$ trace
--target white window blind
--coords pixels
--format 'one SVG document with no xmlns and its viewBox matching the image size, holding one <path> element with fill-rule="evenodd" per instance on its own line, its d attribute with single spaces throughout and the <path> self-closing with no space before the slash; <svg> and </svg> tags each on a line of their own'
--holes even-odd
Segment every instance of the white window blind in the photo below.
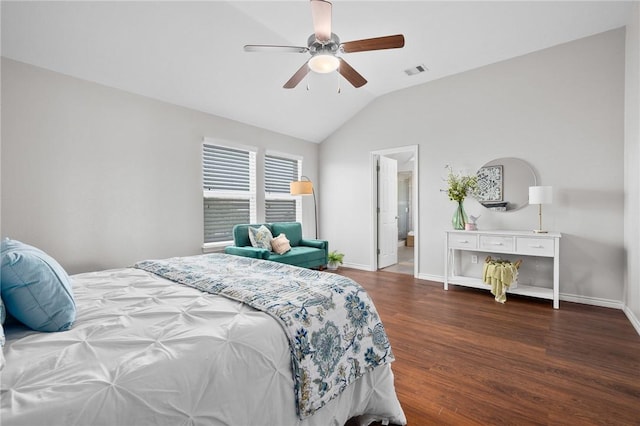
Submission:
<svg viewBox="0 0 640 426">
<path fill-rule="evenodd" d="M 267 193 L 279 193 L 290 194 L 290 182 L 299 180 L 299 160 L 280 157 L 267 154 L 265 157 L 265 189 Z"/>
<path fill-rule="evenodd" d="M 210 191 L 239 191 L 250 192 L 253 178 L 255 182 L 255 153 L 248 151 L 207 144 L 203 144 L 203 189 Z"/>
<path fill-rule="evenodd" d="M 296 200 L 266 200 L 266 222 L 270 223 L 277 222 L 293 222 L 297 221 L 297 211 Z"/>
<path fill-rule="evenodd" d="M 256 153 L 249 150 L 237 149 L 211 144 L 203 143 L 203 196 L 204 218 L 204 243 L 211 243 L 233 241 L 232 233 L 233 225 L 241 223 L 254 223 L 256 219 Z"/>
<path fill-rule="evenodd" d="M 290 195 L 290 182 L 299 180 L 301 164 L 301 160 L 270 154 L 265 155 L 265 219 L 267 223 L 278 222 L 289 222 L 301 220 L 301 208 L 300 197 L 294 197 Z"/>
</svg>

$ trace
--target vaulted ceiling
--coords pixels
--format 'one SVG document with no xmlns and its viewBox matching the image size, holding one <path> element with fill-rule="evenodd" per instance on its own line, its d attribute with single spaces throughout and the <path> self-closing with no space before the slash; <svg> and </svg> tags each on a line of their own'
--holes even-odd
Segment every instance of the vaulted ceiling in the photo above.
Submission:
<svg viewBox="0 0 640 426">
<path fill-rule="evenodd" d="M 626 25 L 630 2 L 478 1 L 333 1 L 333 31 L 344 41 L 402 33 L 407 41 L 403 49 L 342 54 L 343 58 L 368 80 L 368 84 L 357 90 L 336 73 L 322 75 L 311 73 L 294 89 L 282 89 L 283 85 L 308 58 L 308 54 L 290 53 L 245 53 L 244 44 L 267 44 L 304 46 L 313 29 L 309 1 L 176 1 L 108 2 L 2 1 L 1 20 L 2 56 L 90 81 L 257 126 L 313 142 L 320 142 L 376 98 L 387 93 Z M 409 77 L 403 70 L 422 64 L 429 70 Z"/>
</svg>

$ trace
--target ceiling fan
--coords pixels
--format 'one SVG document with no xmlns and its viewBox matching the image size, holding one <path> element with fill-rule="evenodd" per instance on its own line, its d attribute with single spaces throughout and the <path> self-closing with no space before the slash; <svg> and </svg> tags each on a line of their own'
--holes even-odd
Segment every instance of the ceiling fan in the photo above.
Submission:
<svg viewBox="0 0 640 426">
<path fill-rule="evenodd" d="M 263 52 L 272 51 L 276 52 L 309 53 L 312 57 L 282 86 L 288 89 L 295 88 L 302 79 L 311 71 L 322 73 L 328 73 L 336 70 L 357 89 L 367 83 L 366 79 L 353 68 L 341 57 L 337 56 L 337 52 L 348 53 L 399 48 L 404 47 L 404 38 L 402 34 L 365 39 L 341 43 L 339 37 L 331 31 L 332 19 L 332 3 L 324 0 L 310 0 L 314 31 L 307 40 L 307 47 L 293 46 L 263 45 L 244 45 L 245 52 Z"/>
</svg>

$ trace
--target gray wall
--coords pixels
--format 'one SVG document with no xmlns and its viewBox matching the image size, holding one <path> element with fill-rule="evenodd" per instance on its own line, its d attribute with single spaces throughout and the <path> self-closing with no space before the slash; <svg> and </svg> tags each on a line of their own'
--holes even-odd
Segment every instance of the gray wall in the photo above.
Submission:
<svg viewBox="0 0 640 426">
<path fill-rule="evenodd" d="M 636 3 L 626 45 L 626 89 L 624 31 L 609 32 L 388 95 L 373 103 L 320 146 L 321 182 L 317 182 L 317 145 L 220 118 L 159 102 L 4 59 L 2 65 L 1 233 L 39 246 L 54 255 L 71 273 L 127 265 L 139 259 L 199 253 L 201 244 L 200 142 L 205 135 L 305 156 L 305 173 L 319 184 L 322 236 L 346 254 L 346 264 L 366 269 L 372 266 L 371 151 L 415 144 L 420 145 L 420 275 L 428 279 L 442 276 L 442 230 L 448 229 L 454 205 L 441 192 L 445 164 L 472 171 L 491 159 L 508 155 L 525 159 L 534 166 L 543 184 L 555 186 L 556 203 L 545 208 L 545 222 L 551 230 L 562 232 L 561 290 L 570 299 L 605 304 L 624 300 L 631 320 L 640 331 L 640 294 L 638 210 L 640 154 L 638 77 L 640 10 Z M 538 222 L 535 207 L 508 214 L 489 213 L 470 200 L 466 202 L 468 212 L 481 213 L 480 228 L 531 229 Z M 314 230 L 311 200 L 306 197 L 304 220 Z M 628 200 L 623 209 L 623 190 Z"/>
<path fill-rule="evenodd" d="M 545 228 L 562 233 L 560 283 L 565 300 L 576 300 L 621 307 L 624 293 L 624 137 L 625 31 L 618 29 L 389 94 L 376 100 L 321 144 L 320 156 L 322 188 L 321 221 L 324 236 L 345 254 L 345 264 L 367 269 L 373 266 L 371 151 L 419 144 L 419 241 L 420 246 L 419 275 L 423 278 L 442 279 L 444 230 L 451 228 L 450 221 L 455 205 L 439 190 L 445 188 L 445 165 L 450 164 L 457 170 L 474 171 L 491 159 L 508 156 L 524 159 L 532 165 L 541 184 L 554 186 L 554 204 L 544 208 Z M 537 208 L 531 205 L 517 212 L 501 213 L 486 211 L 473 199 L 464 203 L 469 214 L 483 214 L 478 223 L 480 229 L 534 229 L 537 224 Z M 345 182 L 358 191 L 330 191 L 345 186 Z"/>
<path fill-rule="evenodd" d="M 627 196 L 625 206 L 625 244 L 627 252 L 627 275 L 625 299 L 626 307 L 625 312 L 640 334 L 640 208 L 640 66 L 640 3 L 635 2 L 626 32 L 625 116 L 625 192 Z"/>
<path fill-rule="evenodd" d="M 303 156 L 303 173 L 316 181 L 318 145 L 228 120 L 146 98 L 2 58 L 2 101 L 1 234 L 38 246 L 53 256 L 71 273 L 127 266 L 140 259 L 199 254 L 203 241 L 202 231 L 201 142 L 206 136 Z M 305 231 L 314 232 L 312 200 L 304 199 Z"/>
</svg>

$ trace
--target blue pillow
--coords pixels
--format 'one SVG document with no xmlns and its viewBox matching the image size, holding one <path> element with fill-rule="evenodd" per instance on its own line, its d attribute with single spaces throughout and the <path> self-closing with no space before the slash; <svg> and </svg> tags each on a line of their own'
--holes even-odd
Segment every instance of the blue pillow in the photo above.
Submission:
<svg viewBox="0 0 640 426">
<path fill-rule="evenodd" d="M 6 316 L 4 304 L 0 296 L 0 371 L 4 369 L 5 364 L 5 360 L 4 356 L 3 349 L 5 342 L 5 336 L 3 326 Z"/>
<path fill-rule="evenodd" d="M 68 330 L 72 325 L 76 316 L 76 308 L 69 277 L 64 270 L 56 261 L 41 250 L 15 240 L 11 240 L 7 238 L 1 243 L 1 262 L 0 281 L 1 297 L 9 313 L 18 320 L 34 330 L 51 332 Z"/>
<path fill-rule="evenodd" d="M 5 364 L 5 360 L 4 356 L 3 349 L 5 342 L 5 336 L 2 324 L 0 324 L 0 371 L 4 369 Z"/>
</svg>

